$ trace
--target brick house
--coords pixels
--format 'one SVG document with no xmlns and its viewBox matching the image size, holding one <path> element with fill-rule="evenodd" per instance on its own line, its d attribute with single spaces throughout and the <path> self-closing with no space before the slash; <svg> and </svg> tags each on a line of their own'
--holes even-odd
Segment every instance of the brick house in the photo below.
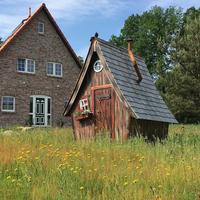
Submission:
<svg viewBox="0 0 200 200">
<path fill-rule="evenodd" d="M 44 3 L 41 6 L 32 16 L 30 13 L 28 18 L 23 20 L 21 23 L 5 41 L 0 47 L 0 115 L 0 127 L 8 125 L 12 125 L 19 124 L 23 125 L 28 124 L 39 126 L 54 126 L 68 122 L 63 116 L 63 109 L 71 94 L 80 71 L 81 65 L 76 55 L 46 7 Z"/>
</svg>

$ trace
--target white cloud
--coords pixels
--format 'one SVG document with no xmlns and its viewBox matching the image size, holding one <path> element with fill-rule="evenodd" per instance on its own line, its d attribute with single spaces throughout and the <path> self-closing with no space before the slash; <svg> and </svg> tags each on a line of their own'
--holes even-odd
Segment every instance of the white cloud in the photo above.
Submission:
<svg viewBox="0 0 200 200">
<path fill-rule="evenodd" d="M 5 8 L 1 12 L 3 18 L 0 14 L 0 24 L 1 36 L 5 37 L 8 32 L 13 31 L 9 28 L 13 28 L 17 25 L 16 20 L 20 22 L 23 18 L 27 16 L 28 12 L 28 7 L 32 7 L 32 11 L 33 10 L 37 9 L 44 1 L 48 8 L 53 15 L 57 19 L 62 19 L 63 21 L 67 21 L 67 23 L 76 23 L 82 21 L 86 17 L 96 18 L 99 17 L 104 17 L 104 18 L 113 16 L 127 8 L 134 3 L 132 0 L 123 0 L 125 1 L 118 0 L 112 1 L 114 0 L 56 0 L 45 0 L 47 1 L 39 0 L 15 0 L 17 1 L 9 0 L 0 0 L 0 6 Z M 21 12 L 24 16 L 22 18 Z"/>
<path fill-rule="evenodd" d="M 100 15 L 102 16 L 109 17 L 117 13 L 118 11 L 123 9 L 127 7 L 130 3 L 129 1 L 114 0 L 116 1 L 114 2 L 111 0 L 102 0 L 98 1 L 94 0 L 75 0 L 77 1 L 72 0 L 64 1 L 66 0 L 61 0 L 59 4 L 62 6 L 57 5 L 57 10 L 62 11 L 66 11 L 64 15 L 64 16 L 68 16 L 69 18 L 74 15 L 79 17 L 84 16 L 96 15 L 96 16 Z M 55 8 L 55 1 L 51 0 L 49 5 L 52 9 Z"/>
<path fill-rule="evenodd" d="M 95 17 L 103 16 L 106 17 L 110 17 L 116 14 L 120 11 L 126 8 L 134 2 L 131 0 L 123 0 L 125 1 L 118 0 L 112 1 L 114 0 L 61 0 L 57 1 L 53 0 L 46 0 L 45 2 L 47 6 L 55 15 L 57 19 L 60 18 L 72 23 L 77 20 L 81 20 L 88 16 Z M 37 0 L 33 2 L 35 3 L 36 2 L 41 3 L 41 0 Z"/>
<path fill-rule="evenodd" d="M 8 36 L 8 32 L 9 34 L 19 23 L 20 25 L 20 23 L 23 18 L 23 16 L 17 15 L 12 15 L 0 14 L 0 36 L 4 38 Z"/>
<path fill-rule="evenodd" d="M 91 18 L 91 21 L 96 18 L 109 18 L 114 17 L 128 10 L 133 12 L 138 9 L 142 11 L 150 8 L 155 5 L 166 7 L 170 6 L 170 5 L 183 7 L 185 9 L 189 7 L 194 6 L 199 7 L 200 5 L 199 0 L 163 0 L 139 0 L 141 1 L 133 0 L 14 0 L 0 0 L 0 6 L 1 10 L 0 15 L 0 34 L 4 39 L 20 22 L 20 21 L 28 16 L 28 8 L 31 7 L 34 12 L 44 1 L 50 11 L 57 20 L 61 19 L 64 22 L 70 23 L 74 24 L 83 23 L 85 18 Z"/>
</svg>

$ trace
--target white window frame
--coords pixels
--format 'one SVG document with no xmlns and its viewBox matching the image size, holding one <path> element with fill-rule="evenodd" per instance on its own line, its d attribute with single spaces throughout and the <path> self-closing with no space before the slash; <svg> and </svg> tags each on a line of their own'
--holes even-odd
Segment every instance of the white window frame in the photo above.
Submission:
<svg viewBox="0 0 200 200">
<path fill-rule="evenodd" d="M 35 74 L 35 60 L 26 58 L 18 58 L 17 61 L 17 71 L 21 73 L 24 73 Z M 18 64 L 19 60 L 20 59 L 25 60 L 25 71 L 23 71 L 19 70 Z M 34 65 L 34 69 L 33 67 L 34 71 L 32 72 L 28 71 L 28 61 L 33 61 Z"/>
<path fill-rule="evenodd" d="M 38 22 L 37 27 L 37 32 L 40 34 L 44 34 L 45 30 L 44 31 L 45 27 L 43 22 Z M 40 31 L 40 25 L 42 25 L 43 29 L 44 30 Z"/>
<path fill-rule="evenodd" d="M 46 68 L 47 72 L 47 76 L 59 77 L 63 77 L 63 67 L 61 63 L 49 62 L 47 64 L 47 70 Z M 56 66 L 58 63 L 61 67 L 61 75 L 56 75 Z M 53 64 L 53 74 L 48 74 L 48 64 Z"/>
<path fill-rule="evenodd" d="M 15 97 L 13 96 L 2 96 L 1 101 L 1 111 L 4 112 L 15 112 Z M 3 101 L 4 98 L 9 98 L 7 97 L 11 98 L 9 97 L 13 98 L 13 110 L 11 110 L 3 109 L 3 103 L 4 99 Z"/>
<path fill-rule="evenodd" d="M 103 67 L 103 65 L 102 65 L 100 60 L 98 60 L 94 63 L 93 68 L 96 73 L 97 71 L 97 73 L 102 71 Z"/>
<path fill-rule="evenodd" d="M 88 99 L 87 98 L 83 98 L 85 99 L 81 99 L 79 102 L 81 112 L 82 111 L 89 111 L 89 106 Z"/>
</svg>

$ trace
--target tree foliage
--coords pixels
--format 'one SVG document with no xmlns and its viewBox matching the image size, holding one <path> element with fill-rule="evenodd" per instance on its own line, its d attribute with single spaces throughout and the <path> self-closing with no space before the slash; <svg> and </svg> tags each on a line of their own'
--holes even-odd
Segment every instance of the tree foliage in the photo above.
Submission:
<svg viewBox="0 0 200 200">
<path fill-rule="evenodd" d="M 190 15 L 187 16 L 182 34 L 179 35 L 176 40 L 174 45 L 176 50 L 173 55 L 172 60 L 174 61 L 175 69 L 168 74 L 167 83 L 168 83 L 167 87 L 167 91 L 165 95 L 164 95 L 169 105 L 179 121 L 186 122 L 200 122 L 200 14 L 193 17 Z"/>
<path fill-rule="evenodd" d="M 166 9 L 161 8 L 156 6 L 150 10 L 145 12 L 141 15 L 133 15 L 129 17 L 125 22 L 124 26 L 121 30 L 119 37 L 113 35 L 110 40 L 112 42 L 119 46 L 127 46 L 126 39 L 129 38 L 133 39 L 134 43 L 134 52 L 142 55 L 145 59 L 148 68 L 151 74 L 155 76 L 163 76 L 167 70 L 171 68 L 170 60 L 171 48 L 171 42 L 176 34 L 177 31 L 179 31 L 182 24 L 182 11 L 173 7 L 170 7 Z"/>
</svg>

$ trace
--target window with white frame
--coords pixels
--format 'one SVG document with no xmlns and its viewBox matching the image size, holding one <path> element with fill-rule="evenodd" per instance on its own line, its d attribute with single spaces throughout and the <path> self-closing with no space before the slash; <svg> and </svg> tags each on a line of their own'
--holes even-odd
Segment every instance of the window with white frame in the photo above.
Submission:
<svg viewBox="0 0 200 200">
<path fill-rule="evenodd" d="M 51 76 L 62 77 L 63 72 L 62 68 L 62 64 L 58 63 L 50 62 L 48 63 L 47 64 L 47 75 Z"/>
<path fill-rule="evenodd" d="M 55 64 L 55 75 L 57 76 L 61 76 L 62 74 L 62 65 L 60 64 Z"/>
<path fill-rule="evenodd" d="M 82 99 L 79 101 L 80 105 L 80 110 L 84 112 L 85 111 L 89 111 L 88 99 L 86 98 L 84 99 Z"/>
<path fill-rule="evenodd" d="M 35 73 L 35 61 L 31 59 L 25 59 L 19 58 L 17 62 L 17 71 L 21 72 L 30 73 Z"/>
<path fill-rule="evenodd" d="M 52 63 L 48 63 L 47 68 L 47 74 L 50 75 L 54 75 L 54 64 Z"/>
<path fill-rule="evenodd" d="M 38 33 L 43 34 L 44 34 L 44 23 L 40 22 L 38 22 L 37 29 Z"/>
<path fill-rule="evenodd" d="M 15 97 L 11 96 L 3 96 L 1 102 L 1 110 L 4 112 L 15 112 Z"/>
</svg>

